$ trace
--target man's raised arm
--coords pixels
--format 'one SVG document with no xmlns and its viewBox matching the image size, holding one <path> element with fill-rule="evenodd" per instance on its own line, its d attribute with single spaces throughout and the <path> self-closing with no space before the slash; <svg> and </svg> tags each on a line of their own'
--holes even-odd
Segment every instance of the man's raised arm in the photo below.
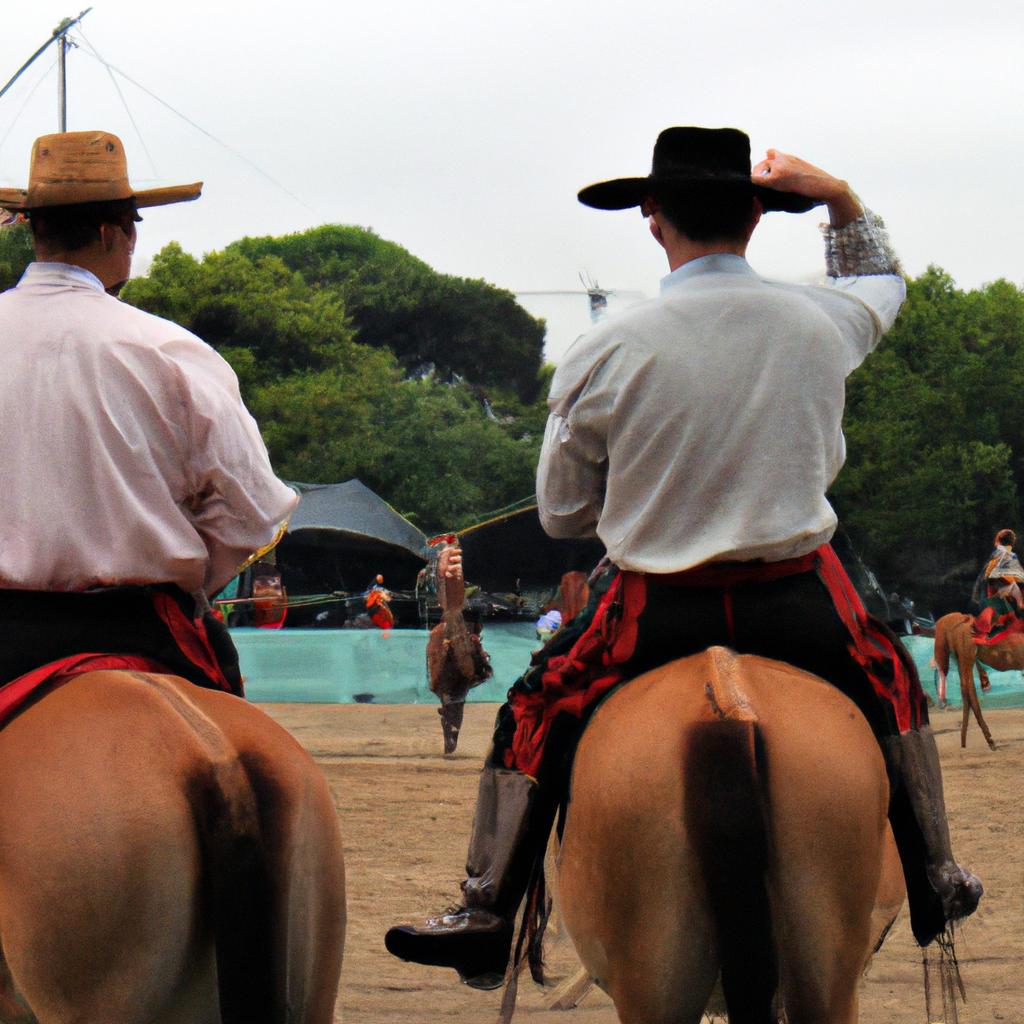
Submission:
<svg viewBox="0 0 1024 1024">
<path fill-rule="evenodd" d="M 830 222 L 822 228 L 826 244 L 826 268 L 833 287 L 854 295 L 865 303 L 877 318 L 879 331 L 874 341 L 892 327 L 907 292 L 899 263 L 892 248 L 882 219 L 863 206 L 846 181 L 838 178 L 798 157 L 769 148 L 765 158 L 752 169 L 752 178 L 757 184 L 822 200 L 828 206 Z"/>
</svg>

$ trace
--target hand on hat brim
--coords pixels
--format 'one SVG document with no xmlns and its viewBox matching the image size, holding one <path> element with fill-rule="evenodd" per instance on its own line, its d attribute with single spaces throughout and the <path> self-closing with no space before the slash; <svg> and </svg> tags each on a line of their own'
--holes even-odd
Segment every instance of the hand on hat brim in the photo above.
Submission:
<svg viewBox="0 0 1024 1024">
<path fill-rule="evenodd" d="M 638 206 L 655 191 L 673 187 L 684 191 L 687 187 L 709 183 L 709 179 L 686 179 L 675 182 L 655 181 L 649 177 L 637 178 L 622 178 L 596 183 L 579 191 L 578 198 L 581 203 L 590 207 L 603 210 L 620 210 Z M 823 204 L 824 200 L 754 184 L 744 179 L 721 183 L 750 188 L 752 195 L 758 198 L 766 212 L 775 211 L 802 213 Z"/>
</svg>

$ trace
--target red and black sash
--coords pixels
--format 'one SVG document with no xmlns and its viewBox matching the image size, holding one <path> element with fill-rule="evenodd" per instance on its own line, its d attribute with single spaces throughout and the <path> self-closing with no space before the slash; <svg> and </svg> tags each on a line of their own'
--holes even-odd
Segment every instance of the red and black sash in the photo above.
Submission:
<svg viewBox="0 0 1024 1024">
<path fill-rule="evenodd" d="M 56 685 L 85 672 L 101 670 L 134 670 L 178 675 L 194 683 L 242 696 L 243 688 L 235 649 L 226 628 L 209 613 L 198 615 L 193 599 L 174 585 L 117 588 L 89 593 L 59 593 L 0 590 L 0 724 Z"/>
<path fill-rule="evenodd" d="M 806 555 L 780 562 L 708 563 L 684 572 L 654 576 L 608 567 L 594 585 L 596 599 L 571 626 L 576 637 L 568 651 L 554 644 L 550 656 L 539 654 L 532 669 L 510 690 L 509 701 L 516 729 L 501 757 L 505 765 L 535 777 L 540 770 L 547 738 L 554 719 L 561 713 L 583 719 L 604 696 L 635 673 L 630 664 L 636 652 L 640 620 L 649 601 L 652 583 L 673 588 L 697 588 L 712 591 L 720 602 L 729 641 L 735 642 L 733 615 L 733 590 L 753 584 L 766 584 L 813 572 L 824 586 L 833 610 L 839 617 L 849 640 L 837 656 L 851 659 L 859 666 L 879 700 L 891 706 L 894 725 L 902 733 L 926 721 L 926 702 L 914 665 L 891 632 L 870 617 L 831 546 L 825 545 Z"/>
</svg>

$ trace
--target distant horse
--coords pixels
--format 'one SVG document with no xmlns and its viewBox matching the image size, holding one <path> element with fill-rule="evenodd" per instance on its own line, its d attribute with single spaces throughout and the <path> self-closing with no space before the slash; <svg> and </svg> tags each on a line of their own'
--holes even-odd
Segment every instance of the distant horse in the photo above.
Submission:
<svg viewBox="0 0 1024 1024">
<path fill-rule="evenodd" d="M 225 693 L 201 689 L 173 676 L 123 672 L 92 672 L 73 678 L 18 714 L 0 730 L 0 1023 L 89 1022 L 127 1024 L 331 1024 L 345 933 L 345 884 L 341 840 L 333 801 L 322 774 L 293 739 L 257 708 Z"/>
<path fill-rule="evenodd" d="M 622 1024 L 697 1024 L 720 977 L 731 1024 L 759 1024 L 776 1019 L 772 1006 L 784 1006 L 789 1024 L 853 1024 L 857 1019 L 857 993 L 861 974 L 903 899 L 887 821 L 888 781 L 877 741 L 853 704 L 828 683 L 783 664 L 716 648 L 659 668 L 623 687 L 596 712 L 577 750 L 558 878 L 563 919 L 587 971 L 611 995 Z"/>
<path fill-rule="evenodd" d="M 935 626 L 934 661 L 939 673 L 938 696 L 941 704 L 945 704 L 950 655 L 956 658 L 960 680 L 962 704 L 961 746 L 965 747 L 970 714 L 973 713 L 990 748 L 995 750 L 996 744 L 983 717 L 974 678 L 976 664 L 982 679 L 983 689 L 987 689 L 987 678 L 980 662 L 998 671 L 1024 669 L 1024 634 L 1016 633 L 995 644 L 978 644 L 973 640 L 973 617 L 963 613 L 950 613 L 940 618 Z"/>
</svg>

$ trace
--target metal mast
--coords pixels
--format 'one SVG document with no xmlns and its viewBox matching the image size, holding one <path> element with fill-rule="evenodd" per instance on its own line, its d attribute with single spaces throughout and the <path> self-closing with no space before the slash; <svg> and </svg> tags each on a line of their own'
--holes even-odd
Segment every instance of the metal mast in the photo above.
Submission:
<svg viewBox="0 0 1024 1024">
<path fill-rule="evenodd" d="M 80 22 L 93 8 L 85 8 L 76 18 L 66 18 L 54 29 L 50 39 L 41 46 L 35 52 L 0 90 L 1 98 L 10 88 L 47 48 L 55 42 L 59 44 L 58 63 L 58 113 L 59 131 L 63 132 L 67 130 L 66 93 L 66 51 L 71 44 L 66 37 L 69 30 Z"/>
</svg>

